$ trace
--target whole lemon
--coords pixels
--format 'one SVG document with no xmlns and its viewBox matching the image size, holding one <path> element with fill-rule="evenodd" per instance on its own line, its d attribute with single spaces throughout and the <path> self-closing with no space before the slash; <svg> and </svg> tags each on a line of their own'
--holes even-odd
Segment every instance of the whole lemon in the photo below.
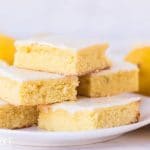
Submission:
<svg viewBox="0 0 150 150">
<path fill-rule="evenodd" d="M 16 41 L 12 38 L 8 36 L 1 34 L 0 35 L 0 60 L 4 60 L 5 61 L 9 64 L 11 64 L 9 65 L 13 64 L 15 50 L 14 41 Z"/>
<path fill-rule="evenodd" d="M 138 47 L 134 49 L 127 55 L 125 59 L 130 62 L 136 64 L 139 68 L 139 93 L 146 95 L 150 95 L 150 46 L 142 46 Z"/>
</svg>

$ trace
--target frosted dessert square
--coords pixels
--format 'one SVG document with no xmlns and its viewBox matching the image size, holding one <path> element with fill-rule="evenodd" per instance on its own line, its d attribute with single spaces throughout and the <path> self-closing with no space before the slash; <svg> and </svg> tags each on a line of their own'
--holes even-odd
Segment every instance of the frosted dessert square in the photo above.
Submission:
<svg viewBox="0 0 150 150">
<path fill-rule="evenodd" d="M 102 70 L 102 69 L 110 67 L 111 63 L 106 56 L 105 52 L 108 47 L 108 43 L 100 43 L 99 41 L 78 39 L 78 40 L 73 39 L 60 36 L 48 36 L 40 38 L 36 38 L 28 40 L 17 41 L 15 44 L 16 48 L 16 51 L 14 65 L 21 68 L 44 71 L 49 72 L 66 75 L 79 75 L 77 76 L 83 75 L 96 70 Z"/>
<path fill-rule="evenodd" d="M 77 91 L 76 88 L 78 85 L 78 77 L 74 76 L 66 76 L 55 74 L 37 71 L 27 70 L 23 69 L 19 69 L 13 66 L 8 66 L 8 65 L 4 63 L 0 63 L 0 97 L 4 100 L 11 104 L 16 105 L 30 105 L 49 104 L 58 102 L 62 102 L 68 100 L 76 100 Z"/>
<path fill-rule="evenodd" d="M 93 73 L 87 74 L 89 75 L 82 76 L 79 78 L 80 82 L 78 89 L 78 94 L 83 96 L 94 97 L 99 97 L 110 96 L 119 94 L 127 92 L 134 92 L 138 91 L 139 84 L 138 83 L 138 73 L 139 71 L 136 65 L 131 64 L 126 62 L 114 62 L 111 68 Z"/>
<path fill-rule="evenodd" d="M 16 129 L 21 128 L 29 127 L 37 124 L 38 115 L 38 111 L 36 106 L 17 106 L 11 105 L 5 102 L 0 99 L 0 128 Z"/>
<path fill-rule="evenodd" d="M 135 123 L 139 121 L 140 113 L 140 97 L 134 97 L 129 94 L 124 94 L 116 96 L 101 98 L 93 98 L 79 97 L 78 101 L 72 102 L 66 102 L 50 105 L 39 106 L 39 111 L 40 111 L 39 115 L 38 124 L 39 128 L 45 129 L 51 131 L 75 131 L 92 130 L 102 128 L 107 128 L 120 126 Z"/>
</svg>

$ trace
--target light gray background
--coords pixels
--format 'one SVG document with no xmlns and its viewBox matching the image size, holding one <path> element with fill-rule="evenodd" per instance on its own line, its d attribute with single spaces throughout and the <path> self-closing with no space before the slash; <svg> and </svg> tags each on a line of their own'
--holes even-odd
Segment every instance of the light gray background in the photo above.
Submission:
<svg viewBox="0 0 150 150">
<path fill-rule="evenodd" d="M 29 36 L 36 33 L 47 32 L 61 33 L 70 34 L 89 34 L 99 35 L 105 39 L 146 39 L 150 38 L 150 0 L 0 0 L 0 32 L 6 33 L 17 36 Z"/>
</svg>

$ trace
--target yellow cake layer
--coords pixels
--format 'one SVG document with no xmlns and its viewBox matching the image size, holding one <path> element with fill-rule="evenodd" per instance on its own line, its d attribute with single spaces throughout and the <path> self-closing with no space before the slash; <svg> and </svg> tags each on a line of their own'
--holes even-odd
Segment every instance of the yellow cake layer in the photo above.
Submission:
<svg viewBox="0 0 150 150">
<path fill-rule="evenodd" d="M 32 105 L 45 104 L 49 104 L 58 102 L 62 102 L 68 100 L 76 100 L 76 97 L 77 93 L 76 88 L 78 85 L 78 78 L 74 76 L 69 76 L 67 77 L 59 75 L 41 72 L 26 70 L 8 66 L 2 63 L 0 63 L 0 97 L 4 100 L 11 104 L 16 105 Z"/>
<path fill-rule="evenodd" d="M 92 130 L 100 128 L 106 128 L 115 127 L 123 125 L 126 125 L 138 122 L 140 115 L 139 107 L 140 105 L 140 98 L 136 97 L 132 97 L 124 95 L 118 95 L 120 96 L 116 96 L 107 98 L 97 98 L 93 99 L 87 98 L 80 98 L 78 101 L 74 102 L 66 102 L 59 104 L 40 106 L 39 108 L 40 112 L 39 115 L 38 124 L 39 128 L 45 129 L 51 131 L 75 131 Z"/>
<path fill-rule="evenodd" d="M 110 66 L 110 61 L 106 58 L 105 53 L 106 50 L 108 46 L 109 45 L 105 43 L 99 44 L 100 43 L 95 43 L 79 44 L 77 47 L 75 44 L 71 44 L 64 40 L 64 38 L 60 37 L 56 38 L 52 36 L 52 37 L 43 38 L 39 40 L 36 39 L 27 41 L 19 41 L 15 43 L 17 51 L 16 52 L 14 65 L 18 67 L 30 69 L 43 71 L 50 72 L 67 75 L 82 75 L 93 71 L 102 69 L 107 68 Z"/>
<path fill-rule="evenodd" d="M 36 106 L 17 106 L 11 105 L 7 103 L 3 102 L 0 99 L 0 128 L 7 128 L 11 129 L 22 128 L 29 127 L 37 124 L 38 115 L 38 111 Z"/>
<path fill-rule="evenodd" d="M 138 70 L 136 66 L 126 62 L 115 62 L 110 69 L 101 71 L 94 73 L 89 74 L 84 76 L 82 76 L 79 78 L 80 82 L 78 89 L 78 94 L 84 96 L 93 97 L 97 97 L 110 96 L 118 94 L 125 92 L 134 92 L 138 90 Z"/>
</svg>

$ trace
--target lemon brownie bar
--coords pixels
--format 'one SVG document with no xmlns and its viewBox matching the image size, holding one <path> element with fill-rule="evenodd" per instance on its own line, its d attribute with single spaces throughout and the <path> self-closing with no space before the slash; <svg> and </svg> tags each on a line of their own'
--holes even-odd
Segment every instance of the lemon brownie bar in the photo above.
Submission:
<svg viewBox="0 0 150 150">
<path fill-rule="evenodd" d="M 34 71 L 22 69 L 15 68 L 14 66 L 9 66 L 3 63 L 0 63 L 0 97 L 4 100 L 11 104 L 18 105 L 32 105 L 45 104 L 49 104 L 57 102 L 61 102 L 67 100 L 76 100 L 76 95 L 77 93 L 76 88 L 78 85 L 78 78 L 75 76 L 68 76 L 68 77 L 60 75 L 50 73 Z"/>
<path fill-rule="evenodd" d="M 28 127 L 32 126 L 36 124 L 37 124 L 38 115 L 38 111 L 36 106 L 17 106 L 11 105 L 1 100 L 0 101 L 0 128 L 7 128 L 12 129 Z"/>
<path fill-rule="evenodd" d="M 101 71 L 99 72 L 92 73 L 84 76 L 82 76 L 79 78 L 80 82 L 78 89 L 78 91 L 79 95 L 91 97 L 97 97 L 110 96 L 118 94 L 125 92 L 134 92 L 138 90 L 138 70 L 137 66 L 134 65 L 126 62 L 114 62 L 114 63 L 110 69 Z"/>
<path fill-rule="evenodd" d="M 82 75 L 91 72 L 95 70 L 98 70 L 106 68 L 110 66 L 110 61 L 106 58 L 105 53 L 106 50 L 108 46 L 108 44 L 104 43 L 100 44 L 99 42 L 93 42 L 87 40 L 85 43 L 83 40 L 79 40 L 79 42 L 70 39 L 71 38 L 66 39 L 65 37 L 57 36 L 49 36 L 38 39 L 39 38 L 37 38 L 25 41 L 19 41 L 15 42 L 16 48 L 15 60 L 14 65 L 18 67 L 49 72 L 67 75 Z M 74 41 L 74 43 L 70 42 Z"/>
<path fill-rule="evenodd" d="M 140 102 L 140 98 L 138 97 L 133 97 L 129 95 L 125 94 L 121 95 L 115 96 L 112 97 L 98 98 L 88 98 L 82 97 L 78 99 L 80 100 L 73 102 L 65 102 L 57 104 L 51 105 L 44 105 L 39 107 L 39 115 L 38 124 L 39 128 L 45 129 L 51 131 L 74 131 L 91 130 L 101 128 L 107 128 L 120 126 L 138 122 L 140 114 L 139 110 Z"/>
</svg>

